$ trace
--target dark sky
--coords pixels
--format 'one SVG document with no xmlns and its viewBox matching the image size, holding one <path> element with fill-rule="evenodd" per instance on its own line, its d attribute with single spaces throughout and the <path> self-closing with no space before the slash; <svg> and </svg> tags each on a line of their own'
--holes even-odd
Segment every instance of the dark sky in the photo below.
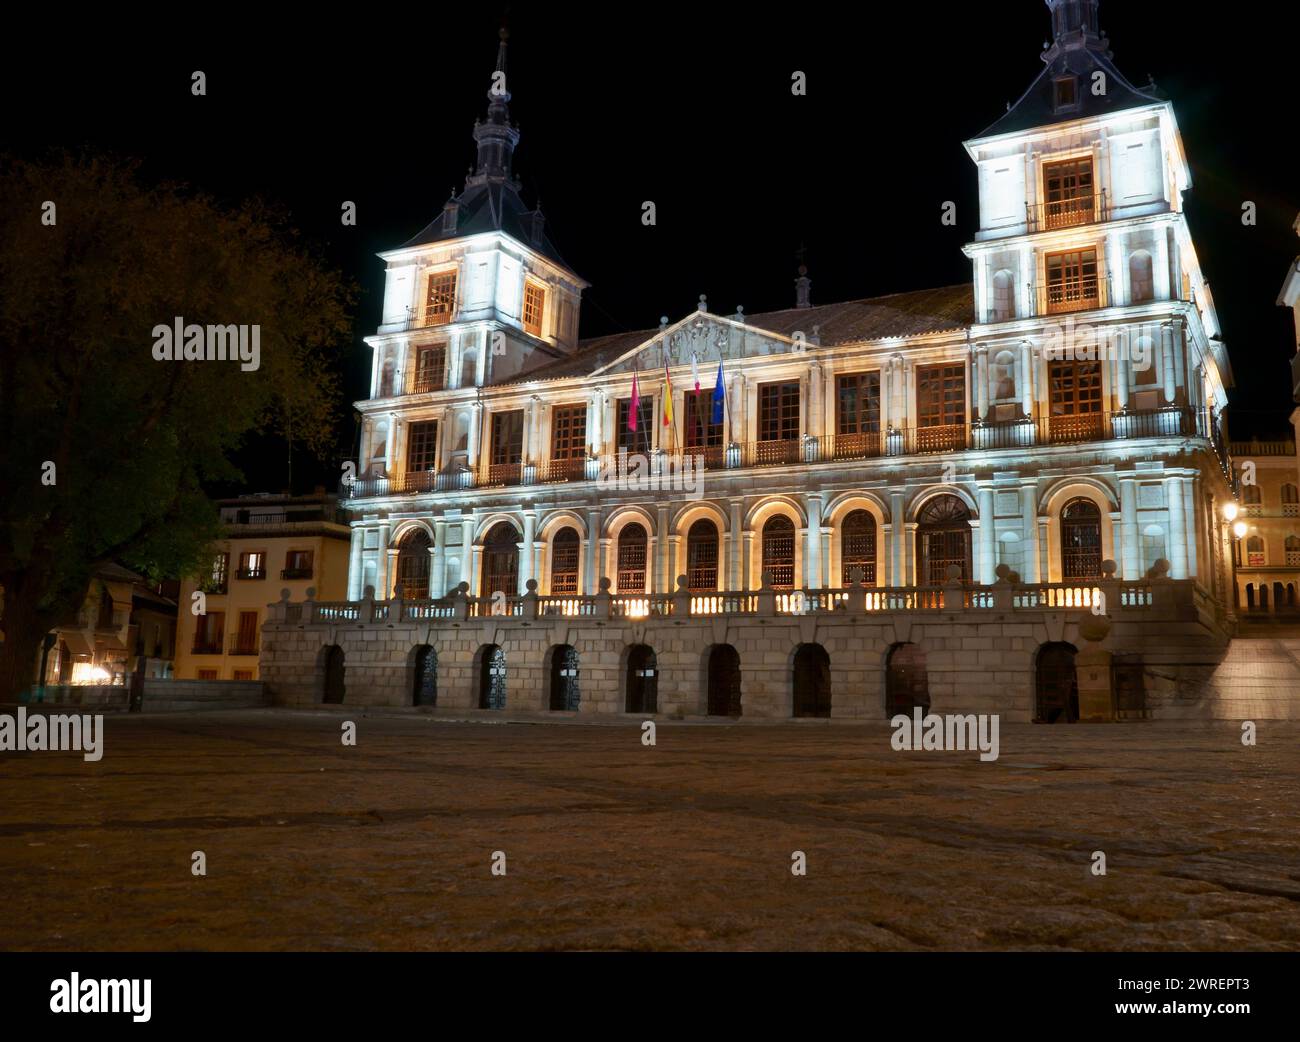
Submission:
<svg viewBox="0 0 1300 1042">
<path fill-rule="evenodd" d="M 582 336 L 655 326 L 661 314 L 679 319 L 706 293 L 712 310 L 757 312 L 792 306 L 796 248 L 806 244 L 815 304 L 968 281 L 971 266 L 960 250 L 977 226 L 975 169 L 960 144 L 992 123 L 1035 77 L 1050 22 L 1042 0 L 1004 2 L 754 6 L 742 16 L 691 6 L 517 6 L 509 12 L 511 112 L 523 134 L 514 165 L 530 205 L 540 196 L 553 238 L 573 269 L 593 284 L 583 297 Z M 6 69 L 6 146 L 27 154 L 44 145 L 84 147 L 143 159 L 147 177 L 180 179 L 227 199 L 258 195 L 287 206 L 297 227 L 362 289 L 348 375 L 350 396 L 363 395 L 370 351 L 359 339 L 378 325 L 383 268 L 374 253 L 400 244 L 434 217 L 473 159 L 472 123 L 484 111 L 501 8 L 430 5 L 407 14 L 385 7 L 332 9 L 279 26 L 269 8 L 212 8 L 208 23 L 180 25 L 116 11 L 111 22 L 47 27 L 37 64 Z M 1295 15 L 1279 4 L 1243 1 L 1184 16 L 1168 4 L 1105 0 L 1100 13 L 1121 70 L 1138 85 L 1151 75 L 1174 102 L 1194 175 L 1187 212 L 1235 367 L 1233 436 L 1287 430 L 1291 319 L 1275 301 L 1288 265 L 1300 249 L 1290 225 L 1300 210 L 1300 155 L 1293 123 Z M 283 449 L 250 445 L 249 485 L 258 490 L 284 487 Z M 294 486 L 336 477 L 354 432 L 351 409 L 342 408 L 339 458 L 324 468 L 296 459 Z M 340 226 L 341 201 L 358 203 L 358 227 Z M 207 72 L 208 97 L 190 95 L 192 70 Z M 958 203 L 958 227 L 939 223 L 944 200 Z M 1258 204 L 1258 226 L 1242 227 L 1241 204 Z M 794 70 L 807 73 L 807 97 L 789 91 Z M 656 202 L 657 226 L 641 225 L 641 203 Z"/>
</svg>

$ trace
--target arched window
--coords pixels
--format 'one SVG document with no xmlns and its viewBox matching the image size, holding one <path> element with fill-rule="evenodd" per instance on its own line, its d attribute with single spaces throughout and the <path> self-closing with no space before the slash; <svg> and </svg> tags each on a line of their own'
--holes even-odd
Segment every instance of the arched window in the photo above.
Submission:
<svg viewBox="0 0 1300 1042">
<path fill-rule="evenodd" d="M 1014 279 L 1012 273 L 1008 270 L 999 270 L 993 277 L 992 285 L 993 291 L 993 313 L 990 319 L 995 322 L 1008 321 L 1015 318 L 1014 285 Z"/>
<path fill-rule="evenodd" d="M 427 598 L 429 594 L 430 566 L 430 540 L 428 535 L 421 527 L 408 532 L 401 541 L 398 554 L 396 592 L 399 597 L 405 600 L 415 600 Z"/>
<path fill-rule="evenodd" d="M 1294 483 L 1284 483 L 1281 487 L 1281 499 L 1283 516 L 1300 516 L 1300 489 Z"/>
<path fill-rule="evenodd" d="M 579 548 L 580 540 L 578 532 L 573 527 L 565 527 L 556 533 L 551 543 L 551 557 L 550 594 L 555 595 L 578 594 L 579 568 Z"/>
<path fill-rule="evenodd" d="M 1265 565 L 1266 558 L 1264 539 L 1257 535 L 1247 539 L 1246 546 L 1247 567 L 1261 567 Z"/>
<path fill-rule="evenodd" d="M 699 519 L 690 526 L 687 538 L 687 588 L 692 592 L 716 591 L 718 586 L 719 539 L 717 525 L 709 519 Z"/>
<path fill-rule="evenodd" d="M 1262 493 L 1259 485 L 1247 484 L 1242 486 L 1241 492 L 1243 503 L 1247 505 L 1258 505 L 1262 504 Z"/>
<path fill-rule="evenodd" d="M 518 596 L 519 534 L 513 526 L 503 521 L 493 526 L 484 540 L 482 558 L 481 597 L 490 598 L 497 592 L 502 592 L 508 597 Z"/>
<path fill-rule="evenodd" d="M 795 545 L 795 528 L 791 520 L 782 514 L 769 519 L 764 525 L 762 535 L 762 570 L 770 575 L 772 587 L 778 589 L 792 589 L 794 585 Z"/>
<path fill-rule="evenodd" d="M 947 583 L 947 568 L 956 564 L 961 570 L 960 580 L 969 581 L 971 574 L 971 535 L 969 510 L 960 499 L 952 495 L 941 495 L 930 500 L 923 508 L 918 518 L 917 539 L 918 566 L 917 573 L 920 585 L 938 586 Z"/>
<path fill-rule="evenodd" d="M 841 525 L 841 586 L 846 587 L 860 579 L 866 586 L 874 586 L 876 582 L 876 521 L 868 511 L 859 509 L 848 514 Z"/>
<path fill-rule="evenodd" d="M 1101 578 L 1101 521 L 1099 508 L 1089 499 L 1077 498 L 1066 504 L 1061 515 L 1061 538 L 1062 576 L 1064 581 Z"/>
<path fill-rule="evenodd" d="M 1009 351 L 1000 351 L 992 360 L 990 377 L 991 385 L 991 395 L 993 401 L 1003 401 L 1012 400 L 1017 397 L 1017 391 L 1015 379 L 1015 371 L 1016 363 L 1014 354 Z"/>
<path fill-rule="evenodd" d="M 1286 565 L 1289 567 L 1295 567 L 1300 566 L 1300 538 L 1293 534 L 1288 536 L 1285 540 Z"/>
<path fill-rule="evenodd" d="M 1140 250 L 1131 254 L 1129 262 L 1130 290 L 1131 300 L 1134 304 L 1154 300 L 1153 262 L 1151 254 L 1145 251 Z"/>
<path fill-rule="evenodd" d="M 632 522 L 622 528 L 618 537 L 617 552 L 617 578 L 616 593 L 645 593 L 648 536 L 646 530 L 640 523 Z"/>
</svg>

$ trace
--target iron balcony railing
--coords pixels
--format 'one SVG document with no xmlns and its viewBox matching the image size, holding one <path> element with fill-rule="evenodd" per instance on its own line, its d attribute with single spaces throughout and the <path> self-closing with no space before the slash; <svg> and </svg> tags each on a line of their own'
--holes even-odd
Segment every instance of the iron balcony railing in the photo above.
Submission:
<svg viewBox="0 0 1300 1042">
<path fill-rule="evenodd" d="M 1040 288 L 1038 314 L 1058 314 L 1092 310 L 1108 306 L 1109 294 L 1106 280 L 1096 275 L 1050 281 Z"/>
<path fill-rule="evenodd" d="M 473 488 L 605 480 L 610 472 L 632 484 L 639 479 L 653 481 L 680 471 L 686 458 L 708 470 L 729 470 L 753 467 L 785 466 L 996 449 L 1007 450 L 1046 445 L 1069 445 L 1161 437 L 1198 437 L 1209 441 L 1224 471 L 1230 475 L 1229 457 L 1217 425 L 1206 412 L 1173 405 L 1153 410 L 1075 413 L 1005 421 L 963 423 L 802 437 L 792 440 L 733 443 L 727 446 L 687 447 L 677 453 L 650 451 L 635 470 L 628 464 L 633 455 L 526 463 L 488 464 L 474 470 L 428 471 L 360 479 L 342 486 L 344 498 L 357 499 Z"/>
<path fill-rule="evenodd" d="M 231 642 L 229 649 L 229 655 L 248 656 L 257 656 L 259 652 L 258 644 L 255 638 L 251 643 L 236 636 Z"/>
<path fill-rule="evenodd" d="M 256 568 L 241 568 L 236 571 L 235 578 L 242 580 L 261 580 L 266 578 L 266 571 L 265 567 L 258 567 Z"/>
<path fill-rule="evenodd" d="M 1037 204 L 1026 204 L 1028 225 L 1031 232 L 1054 230 L 1102 222 L 1108 219 L 1107 212 L 1106 194 L 1104 190 L 1098 193 L 1088 190 L 1068 194 Z"/>
<path fill-rule="evenodd" d="M 295 568 L 283 568 L 280 574 L 282 580 L 299 580 L 310 579 L 313 574 L 313 567 L 299 567 Z"/>
</svg>

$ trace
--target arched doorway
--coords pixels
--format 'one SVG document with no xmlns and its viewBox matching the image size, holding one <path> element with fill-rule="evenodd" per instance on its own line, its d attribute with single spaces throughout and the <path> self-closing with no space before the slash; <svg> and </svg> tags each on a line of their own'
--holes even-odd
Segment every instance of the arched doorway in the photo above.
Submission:
<svg viewBox="0 0 1300 1042">
<path fill-rule="evenodd" d="M 772 587 L 776 589 L 790 589 L 794 588 L 795 558 L 795 528 L 793 522 L 785 515 L 777 515 L 768 519 L 762 530 L 762 571 L 770 576 Z"/>
<path fill-rule="evenodd" d="M 1101 575 L 1101 518 L 1099 509 L 1090 499 L 1077 498 L 1067 503 L 1061 514 L 1061 547 L 1062 575 L 1064 581 L 1100 579 Z"/>
<path fill-rule="evenodd" d="M 627 658 L 626 685 L 626 711 L 630 713 L 657 713 L 657 662 L 653 649 L 646 645 L 634 645 L 629 650 Z"/>
<path fill-rule="evenodd" d="M 502 592 L 508 597 L 518 596 L 519 534 L 513 526 L 503 521 L 496 524 L 488 531 L 483 543 L 480 596 L 490 598 L 497 592 Z"/>
<path fill-rule="evenodd" d="M 947 584 L 947 569 L 952 565 L 960 566 L 962 583 L 971 579 L 971 540 L 970 513 L 966 506 L 958 497 L 951 495 L 940 495 L 927 502 L 918 517 L 917 538 L 918 579 L 920 585 L 939 586 Z"/>
<path fill-rule="evenodd" d="M 580 702 L 579 681 L 579 659 L 576 649 L 568 645 L 560 645 L 552 648 L 551 655 L 549 698 L 549 710 L 574 712 L 578 711 Z"/>
<path fill-rule="evenodd" d="M 580 540 L 578 532 L 573 527 L 565 527 L 555 534 L 551 542 L 550 555 L 550 582 L 549 591 L 551 595 L 576 595 L 579 591 L 579 574 Z"/>
<path fill-rule="evenodd" d="M 345 679 L 345 653 L 339 645 L 332 645 L 325 648 L 324 661 L 324 673 L 323 702 L 327 704 L 343 704 L 346 688 Z"/>
<path fill-rule="evenodd" d="M 1042 646 L 1037 654 L 1036 673 L 1036 703 L 1035 722 L 1048 723 L 1075 723 L 1079 717 L 1077 679 L 1075 663 L 1076 647 L 1065 643 L 1050 643 Z"/>
<path fill-rule="evenodd" d="M 708 654 L 707 715 L 738 717 L 742 715 L 741 671 L 739 654 L 732 645 L 713 645 Z"/>
<path fill-rule="evenodd" d="M 413 699 L 412 704 L 416 706 L 437 706 L 437 673 L 438 657 L 435 649 L 429 645 L 421 645 L 416 649 L 414 663 Z"/>
<path fill-rule="evenodd" d="M 931 703 L 928 688 L 928 676 L 924 652 L 918 645 L 911 643 L 901 643 L 893 646 L 889 651 L 886 664 L 886 716 L 890 719 L 900 714 L 911 716 L 915 708 L 920 708 L 923 716 L 929 713 Z"/>
<path fill-rule="evenodd" d="M 876 582 L 876 521 L 868 511 L 859 509 L 847 514 L 841 526 L 841 586 L 846 587 L 852 585 L 858 576 L 866 586 L 874 586 Z"/>
<path fill-rule="evenodd" d="M 832 695 L 829 656 L 820 644 L 803 644 L 795 652 L 792 675 L 792 715 L 797 718 L 828 718 L 831 714 Z"/>
<path fill-rule="evenodd" d="M 506 661 L 503 649 L 494 644 L 485 646 L 480 653 L 479 688 L 479 709 L 503 710 L 506 706 L 507 678 Z"/>
<path fill-rule="evenodd" d="M 616 592 L 642 594 L 646 592 L 647 556 L 648 536 L 645 528 L 640 523 L 632 522 L 624 525 L 618 536 L 617 553 Z"/>
<path fill-rule="evenodd" d="M 400 541 L 397 565 L 396 595 L 404 600 L 419 600 L 429 597 L 430 579 L 430 552 L 431 542 L 424 528 L 415 528 L 408 532 Z"/>
<path fill-rule="evenodd" d="M 717 527 L 713 521 L 701 518 L 691 525 L 687 538 L 687 577 L 688 589 L 692 592 L 712 592 L 718 589 L 719 540 Z"/>
</svg>

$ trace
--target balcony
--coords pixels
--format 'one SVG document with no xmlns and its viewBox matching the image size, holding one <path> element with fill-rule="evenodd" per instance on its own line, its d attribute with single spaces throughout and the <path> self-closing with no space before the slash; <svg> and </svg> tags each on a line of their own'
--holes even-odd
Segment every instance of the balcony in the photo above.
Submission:
<svg viewBox="0 0 1300 1042">
<path fill-rule="evenodd" d="M 232 640 L 229 650 L 229 654 L 233 656 L 259 656 L 259 649 L 257 641 L 255 637 L 251 640 L 237 637 Z"/>
<path fill-rule="evenodd" d="M 1034 205 L 1027 205 L 1027 221 L 1031 232 L 1050 231 L 1102 222 L 1108 219 L 1107 214 L 1106 196 L 1104 190 L 1100 194 L 1089 191 L 1075 193 Z"/>
<path fill-rule="evenodd" d="M 241 568 L 236 571 L 235 577 L 240 580 L 262 580 L 266 578 L 266 570 L 263 565 L 262 567 L 257 567 Z"/>
<path fill-rule="evenodd" d="M 1207 416 L 1183 407 L 1171 406 L 1155 410 L 1062 415 L 994 422 L 889 429 L 885 431 L 800 437 L 796 440 L 764 441 L 705 447 L 688 447 L 681 451 L 712 471 L 926 455 L 976 450 L 1016 450 L 1035 446 L 1072 445 L 1161 437 L 1198 437 L 1210 441 L 1222 467 L 1227 467 L 1226 447 Z M 343 496 L 354 499 L 475 488 L 596 480 L 613 458 L 486 465 L 477 473 L 468 469 L 444 472 L 430 471 L 392 477 L 363 479 L 343 486 Z M 680 466 L 675 459 L 659 451 L 650 452 L 644 478 L 657 478 Z"/>
<path fill-rule="evenodd" d="M 413 380 L 408 394 L 419 394 L 430 393 L 446 389 L 446 382 L 445 375 L 441 372 L 434 374 L 420 374 Z"/>
<path fill-rule="evenodd" d="M 286 568 L 282 570 L 280 574 L 282 580 L 302 580 L 311 579 L 313 574 L 313 569 L 310 565 L 306 567 Z"/>
<path fill-rule="evenodd" d="M 202 639 L 196 639 L 191 649 L 191 653 L 197 655 L 220 655 L 223 651 L 223 643 L 220 637 L 214 640 Z"/>
<path fill-rule="evenodd" d="M 1039 314 L 1060 314 L 1090 310 L 1108 306 L 1109 295 L 1105 281 L 1096 275 L 1072 279 L 1064 279 L 1050 282 L 1039 290 Z"/>
</svg>

